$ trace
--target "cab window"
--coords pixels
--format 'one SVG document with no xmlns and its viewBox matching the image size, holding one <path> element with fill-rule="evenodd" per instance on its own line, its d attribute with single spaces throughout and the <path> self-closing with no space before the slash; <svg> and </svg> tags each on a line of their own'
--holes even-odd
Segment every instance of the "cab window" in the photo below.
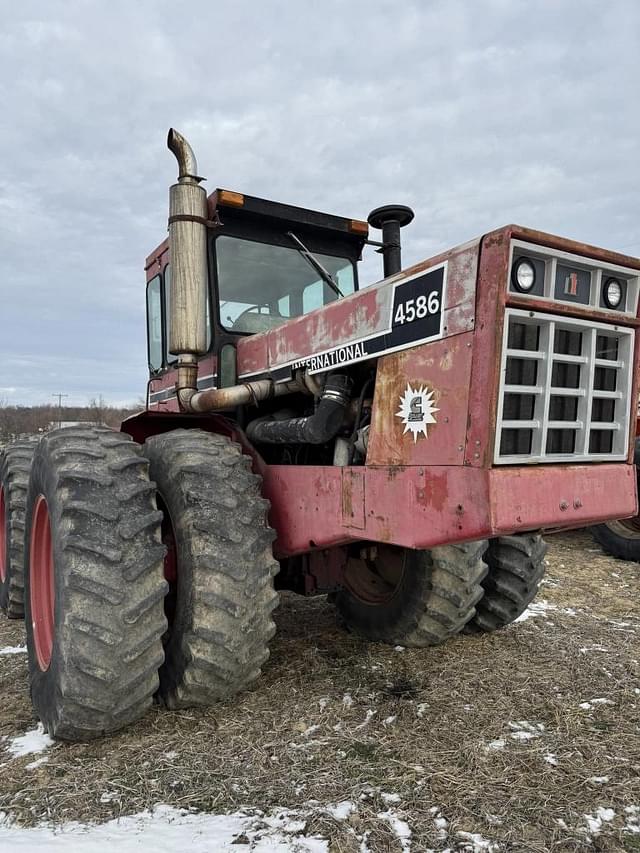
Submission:
<svg viewBox="0 0 640 853">
<path fill-rule="evenodd" d="M 147 324 L 148 346 L 148 358 L 149 368 L 152 373 L 157 372 L 163 367 L 162 317 L 161 279 L 158 274 L 147 284 Z"/>
</svg>

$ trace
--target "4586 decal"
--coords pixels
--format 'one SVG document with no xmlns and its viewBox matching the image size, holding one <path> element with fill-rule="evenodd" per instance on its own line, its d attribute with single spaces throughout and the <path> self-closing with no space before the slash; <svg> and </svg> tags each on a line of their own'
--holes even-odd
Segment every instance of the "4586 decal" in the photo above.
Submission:
<svg viewBox="0 0 640 853">
<path fill-rule="evenodd" d="M 410 323 L 417 319 L 423 319 L 429 315 L 439 314 L 440 310 L 440 296 L 437 290 L 433 290 L 427 295 L 423 293 L 419 295 L 416 299 L 410 298 L 404 303 L 399 303 L 396 308 L 393 320 L 393 325 L 401 325 L 405 323 Z"/>
</svg>

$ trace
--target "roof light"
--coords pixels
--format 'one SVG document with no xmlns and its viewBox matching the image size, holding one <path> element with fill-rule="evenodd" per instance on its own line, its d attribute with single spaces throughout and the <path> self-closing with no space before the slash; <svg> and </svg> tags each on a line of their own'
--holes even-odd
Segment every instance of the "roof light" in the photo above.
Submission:
<svg viewBox="0 0 640 853">
<path fill-rule="evenodd" d="M 366 221 L 356 220 L 350 220 L 349 225 L 349 230 L 354 233 L 363 234 L 364 236 L 368 236 L 369 230 L 368 224 Z"/>
<path fill-rule="evenodd" d="M 237 207 L 241 207 L 244 206 L 244 194 L 222 189 L 217 192 L 217 204 L 222 205 Z"/>
</svg>

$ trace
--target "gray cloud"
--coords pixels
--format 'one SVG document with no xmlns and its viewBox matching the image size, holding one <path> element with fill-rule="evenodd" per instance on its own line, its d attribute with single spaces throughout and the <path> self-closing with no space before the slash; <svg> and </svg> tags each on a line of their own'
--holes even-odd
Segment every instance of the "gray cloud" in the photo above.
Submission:
<svg viewBox="0 0 640 853">
<path fill-rule="evenodd" d="M 168 125 L 175 125 L 191 139 L 211 190 L 218 185 L 345 215 L 364 217 L 373 206 L 395 200 L 413 205 L 418 215 L 404 236 L 408 263 L 511 221 L 633 253 L 640 253 L 640 229 L 637 223 L 640 60 L 637 51 L 640 9 L 635 0 L 566 2 L 372 2 L 329 0 L 292 3 L 277 0 L 176 4 L 158 0 L 100 3 L 83 0 L 27 2 L 4 9 L 0 48 L 0 90 L 3 115 L 0 154 L 0 398 L 27 403 L 49 402 L 54 391 L 68 392 L 72 403 L 102 392 L 111 401 L 133 401 L 143 393 L 146 380 L 143 259 L 165 235 L 167 190 L 176 170 L 163 142 Z M 369 277 L 376 275 L 378 258 L 365 266 Z"/>
</svg>

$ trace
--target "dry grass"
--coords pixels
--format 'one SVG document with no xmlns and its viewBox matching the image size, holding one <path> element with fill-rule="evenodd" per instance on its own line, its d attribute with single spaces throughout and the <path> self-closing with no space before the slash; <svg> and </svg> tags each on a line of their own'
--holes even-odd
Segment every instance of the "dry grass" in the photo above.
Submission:
<svg viewBox="0 0 640 853">
<path fill-rule="evenodd" d="M 286 596 L 278 613 L 278 632 L 265 673 L 253 692 L 206 711 L 175 713 L 154 709 L 142 722 L 118 736 L 84 745 L 57 745 L 47 752 L 48 762 L 29 772 L 24 767 L 37 756 L 12 759 L 0 745 L 0 807 L 26 824 L 42 820 L 101 820 L 142 810 L 158 802 L 215 812 L 232 811 L 244 806 L 300 808 L 309 816 L 307 830 L 330 838 L 334 853 L 357 851 L 364 830 L 372 851 L 401 850 L 381 812 L 391 808 L 412 827 L 413 850 L 466 850 L 461 832 L 479 833 L 502 850 L 545 851 L 640 851 L 640 835 L 630 834 L 625 806 L 640 806 L 640 567 L 605 557 L 586 533 L 571 533 L 551 539 L 548 574 L 539 598 L 555 607 L 496 634 L 479 638 L 462 636 L 437 649 L 413 651 L 370 645 L 337 629 L 332 608 L 325 600 Z M 12 737 L 34 726 L 26 692 L 26 656 L 0 655 L 2 694 L 0 736 Z M 612 808 L 616 816 L 595 835 L 589 833 L 585 817 L 601 807 Z M 359 807 L 347 822 L 333 819 L 321 806 L 344 800 L 356 802 Z M 24 642 L 22 625 L 1 621 L 0 647 Z M 438 834 L 435 817 L 447 819 L 446 832 Z M 400 801 L 390 806 L 382 794 L 397 794 Z M 504 742 L 503 748 L 488 747 L 493 741 Z M 611 703 L 589 703 L 599 697 Z"/>
</svg>

